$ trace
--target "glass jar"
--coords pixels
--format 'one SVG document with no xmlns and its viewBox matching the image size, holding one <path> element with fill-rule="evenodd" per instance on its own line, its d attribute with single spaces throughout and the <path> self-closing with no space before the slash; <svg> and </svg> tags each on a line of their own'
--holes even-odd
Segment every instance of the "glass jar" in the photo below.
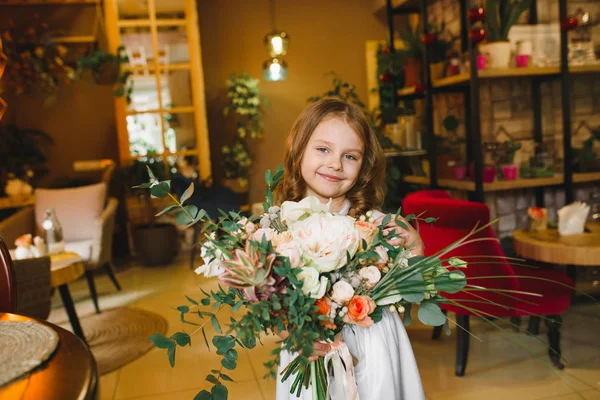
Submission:
<svg viewBox="0 0 600 400">
<path fill-rule="evenodd" d="M 44 236 L 49 254 L 56 254 L 64 252 L 64 245 L 63 232 L 62 227 L 58 219 L 54 208 L 50 208 L 45 210 L 45 217 L 42 223 L 42 227 L 44 231 Z"/>
</svg>

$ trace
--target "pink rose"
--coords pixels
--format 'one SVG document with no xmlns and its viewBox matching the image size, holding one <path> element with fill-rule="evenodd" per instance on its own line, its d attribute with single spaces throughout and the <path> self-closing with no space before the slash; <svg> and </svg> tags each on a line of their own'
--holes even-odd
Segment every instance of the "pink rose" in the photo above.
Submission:
<svg viewBox="0 0 600 400">
<path fill-rule="evenodd" d="M 332 290 L 331 298 L 337 303 L 341 305 L 347 303 L 354 295 L 354 289 L 351 284 L 343 280 L 340 280 L 333 285 Z"/>
<path fill-rule="evenodd" d="M 370 222 L 357 220 L 355 223 L 355 228 L 359 234 L 360 242 L 360 247 L 362 250 L 362 241 L 365 240 L 369 246 L 373 242 L 378 231 L 378 227 L 374 224 Z"/>
<path fill-rule="evenodd" d="M 366 288 L 371 289 L 376 286 L 381 279 L 381 273 L 379 269 L 375 266 L 368 266 L 359 270 L 359 276 L 365 283 Z"/>
<path fill-rule="evenodd" d="M 376 308 L 375 302 L 369 296 L 354 296 L 348 305 L 348 310 L 343 319 L 344 323 L 353 324 L 365 328 L 372 326 L 374 322 L 369 316 Z"/>
</svg>

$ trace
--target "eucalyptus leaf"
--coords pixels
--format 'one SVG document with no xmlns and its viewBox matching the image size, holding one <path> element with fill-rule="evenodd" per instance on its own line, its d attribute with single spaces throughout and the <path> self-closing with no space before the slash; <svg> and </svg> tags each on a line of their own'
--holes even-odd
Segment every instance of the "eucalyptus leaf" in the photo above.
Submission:
<svg viewBox="0 0 600 400">
<path fill-rule="evenodd" d="M 168 348 L 168 356 L 171 367 L 174 367 L 175 363 L 175 357 L 176 347 L 177 346 L 173 345 Z"/>
<path fill-rule="evenodd" d="M 171 339 L 161 334 L 157 333 L 149 337 L 149 340 L 157 347 L 162 349 L 166 349 L 174 345 L 174 341 Z"/>
<path fill-rule="evenodd" d="M 151 192 L 152 196 L 159 197 L 164 197 L 168 195 L 170 191 L 170 185 L 169 181 L 163 181 L 158 184 L 151 187 Z"/>
<path fill-rule="evenodd" d="M 187 200 L 193 195 L 194 191 L 194 183 L 192 182 L 189 187 L 185 190 L 180 199 L 180 203 L 184 203 Z"/>
<path fill-rule="evenodd" d="M 165 208 L 161 211 L 155 215 L 157 217 L 167 213 L 176 209 L 180 206 L 177 205 L 172 205 Z"/>
<path fill-rule="evenodd" d="M 443 325 L 446 321 L 446 316 L 442 312 L 439 306 L 436 302 L 432 301 L 423 301 L 419 306 L 418 313 L 418 317 L 421 322 L 426 325 L 433 326 L 439 326 Z"/>
<path fill-rule="evenodd" d="M 228 391 L 225 385 L 217 385 L 212 388 L 211 392 L 214 400 L 227 400 L 228 398 Z"/>
<path fill-rule="evenodd" d="M 193 400 L 213 400 L 213 397 L 211 393 L 206 390 L 203 390 L 197 394 L 194 398 Z"/>
</svg>

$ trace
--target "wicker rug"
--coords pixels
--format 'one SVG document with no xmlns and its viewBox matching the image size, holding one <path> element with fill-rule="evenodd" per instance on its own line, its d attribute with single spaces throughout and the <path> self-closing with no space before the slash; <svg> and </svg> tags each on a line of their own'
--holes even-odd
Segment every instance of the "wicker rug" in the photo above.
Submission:
<svg viewBox="0 0 600 400">
<path fill-rule="evenodd" d="M 103 375 L 118 369 L 148 352 L 154 345 L 147 339 L 154 333 L 166 333 L 168 324 L 161 315 L 135 308 L 119 307 L 121 308 L 105 309 L 99 314 L 90 314 L 79 318 L 87 341 L 96 360 L 99 374 Z M 66 324 L 65 328 L 70 330 L 70 325 Z"/>
</svg>

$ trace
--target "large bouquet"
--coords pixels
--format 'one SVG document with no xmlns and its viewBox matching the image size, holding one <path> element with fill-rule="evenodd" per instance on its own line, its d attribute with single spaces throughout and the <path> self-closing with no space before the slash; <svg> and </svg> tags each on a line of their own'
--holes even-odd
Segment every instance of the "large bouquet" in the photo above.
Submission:
<svg viewBox="0 0 600 400">
<path fill-rule="evenodd" d="M 253 348 L 261 334 L 288 334 L 281 342 L 281 347 L 273 352 L 273 359 L 265 364 L 268 370 L 267 376 L 277 378 L 277 363 L 281 349 L 298 354 L 278 379 L 293 379 L 290 392 L 299 395 L 303 387 L 312 390 L 314 399 L 327 399 L 332 376 L 340 373 L 352 377 L 353 360 L 339 337 L 344 326 L 368 327 L 382 319 L 383 308 L 404 313 L 405 326 L 411 323 L 411 305 L 418 304 L 418 318 L 425 324 L 433 326 L 445 325 L 446 318 L 438 305 L 445 301 L 440 292 L 455 293 L 466 287 L 466 277 L 459 269 L 467 266 L 465 262 L 455 258 L 442 260 L 442 253 L 434 257 L 413 256 L 410 248 L 396 247 L 388 243 L 399 235 L 383 229 L 393 218 L 401 226 L 405 224 L 398 213 L 385 216 L 380 224 L 375 224 L 372 212 L 357 218 L 332 214 L 327 206 L 310 196 L 299 202 L 283 202 L 280 207 L 274 204 L 273 191 L 284 174 L 280 166 L 274 173 L 266 171 L 265 213 L 261 216 L 243 217 L 235 212 L 223 213 L 217 223 L 210 221 L 205 212 L 192 205 L 182 205 L 194 190 L 192 185 L 177 202 L 160 213 L 173 212 L 178 223 L 189 225 L 204 223 L 203 231 L 206 239 L 201 248 L 204 263 L 195 272 L 220 281 L 219 290 L 208 293 L 199 301 L 186 296 L 191 305 L 179 306 L 182 322 L 199 325 L 193 333 L 178 332 L 170 337 L 157 334 L 150 338 L 157 347 L 167 349 L 170 362 L 174 364 L 176 347 L 190 344 L 190 336 L 201 331 L 205 342 L 209 346 L 205 328 L 210 323 L 216 332 L 211 341 L 222 357 L 221 368 L 213 370 L 206 379 L 213 384 L 211 391 L 202 390 L 196 399 L 227 399 L 227 390 L 224 383 L 232 379 L 222 371 L 235 369 L 238 356 L 236 346 Z M 239 319 L 231 318 L 229 327 L 223 331 L 217 315 L 225 307 L 231 307 L 233 312 L 245 306 L 247 312 Z M 329 355 L 316 361 L 309 361 L 314 341 L 334 343 Z M 152 181 L 140 186 L 149 188 L 154 196 L 169 196 L 169 182 L 160 182 L 149 172 Z M 207 319 L 201 324 L 185 319 L 190 312 Z M 448 251 L 467 240 L 468 236 L 449 247 Z M 353 389 L 336 386 L 335 391 Z M 408 215 L 405 220 L 410 221 L 418 216 Z M 214 312 L 202 308 L 212 305 Z M 432 223 L 435 219 L 427 218 L 426 223 Z M 356 384 L 352 378 L 347 385 Z"/>
</svg>

